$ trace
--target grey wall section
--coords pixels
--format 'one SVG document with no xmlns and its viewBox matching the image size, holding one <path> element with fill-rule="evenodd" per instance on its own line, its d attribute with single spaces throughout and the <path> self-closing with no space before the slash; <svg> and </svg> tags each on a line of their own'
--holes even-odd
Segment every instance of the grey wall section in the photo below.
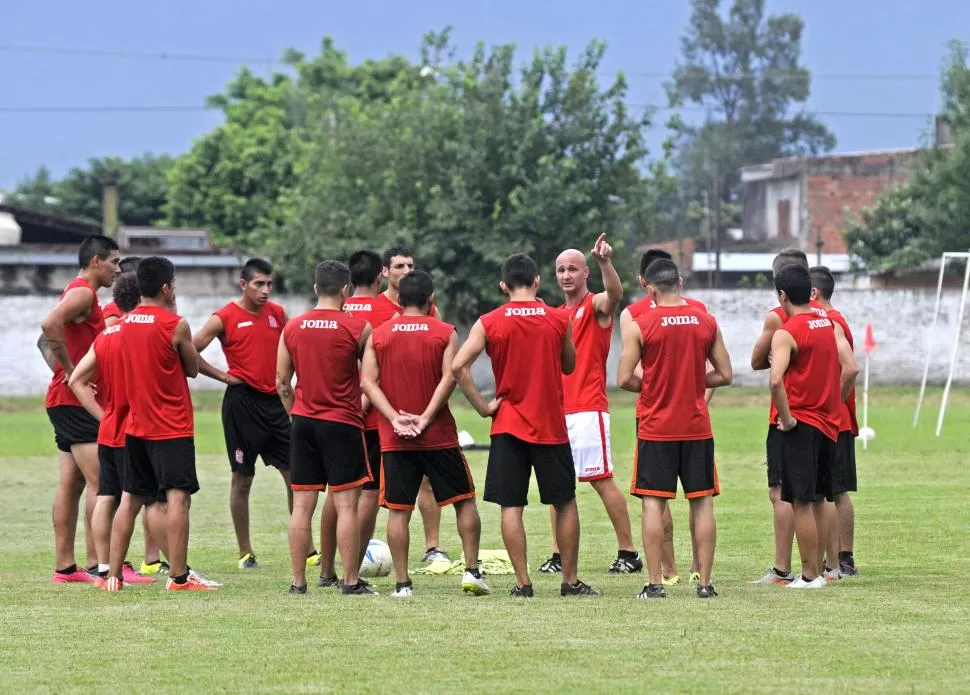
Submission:
<svg viewBox="0 0 970 695">
<path fill-rule="evenodd" d="M 937 328 L 930 330 L 935 295 L 933 291 L 846 291 L 836 294 L 836 304 L 845 314 L 856 337 L 857 348 L 861 348 L 865 322 L 872 322 L 879 348 L 871 357 L 871 382 L 877 384 L 919 384 L 926 352 L 931 350 L 930 380 L 941 383 L 946 377 L 960 300 L 959 292 L 944 292 Z M 49 297 L 26 296 L 22 297 L 0 297 L 0 395 L 44 394 L 51 375 L 35 347 L 42 318 L 55 302 Z M 768 380 L 765 373 L 753 373 L 749 366 L 750 350 L 759 333 L 765 314 L 777 303 L 772 292 L 743 290 L 718 291 L 696 290 L 689 295 L 705 303 L 718 320 L 734 364 L 737 385 L 764 386 Z M 194 329 L 200 328 L 211 313 L 234 297 L 230 294 L 214 296 L 193 296 L 180 298 L 179 310 Z M 955 380 L 962 384 L 970 384 L 970 355 L 965 350 L 970 334 L 970 316 L 965 316 L 960 353 L 954 373 Z M 489 363 L 484 358 L 475 365 L 476 380 L 485 388 L 493 386 Z M 291 316 L 306 309 L 309 303 L 303 297 L 278 298 Z M 620 349 L 618 331 L 614 338 L 608 369 L 609 383 L 613 383 Z M 203 353 L 212 364 L 224 367 L 225 361 L 217 343 Z M 203 377 L 189 381 L 193 388 L 221 389 L 221 385 Z M 110 296 L 103 294 L 102 302 L 110 301 Z M 857 349 L 857 358 L 862 359 L 861 350 Z"/>
</svg>

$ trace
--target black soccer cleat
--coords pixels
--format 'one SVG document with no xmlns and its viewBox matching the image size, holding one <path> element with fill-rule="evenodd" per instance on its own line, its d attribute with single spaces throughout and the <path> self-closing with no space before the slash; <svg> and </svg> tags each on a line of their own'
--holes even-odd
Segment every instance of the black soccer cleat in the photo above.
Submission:
<svg viewBox="0 0 970 695">
<path fill-rule="evenodd" d="M 510 593 L 511 597 L 530 598 L 534 597 L 534 591 L 532 583 L 524 586 L 517 586 L 512 589 Z"/>
<path fill-rule="evenodd" d="M 340 588 L 341 582 L 335 574 L 330 577 L 320 577 L 318 586 L 322 588 Z"/>
<path fill-rule="evenodd" d="M 574 584 L 561 583 L 561 596 L 601 596 L 600 592 L 594 589 L 590 586 L 579 580 Z"/>
<path fill-rule="evenodd" d="M 608 574 L 621 574 L 640 573 L 643 569 L 643 562 L 638 552 L 633 558 L 625 557 L 617 557 L 607 571 Z"/>
<path fill-rule="evenodd" d="M 307 593 L 307 585 L 300 586 L 294 585 L 296 584 L 291 584 L 288 591 L 289 594 L 300 595 Z"/>
<path fill-rule="evenodd" d="M 380 594 L 371 587 L 371 585 L 359 579 L 355 585 L 341 585 L 341 591 L 342 595 L 359 595 L 376 596 Z"/>
<path fill-rule="evenodd" d="M 559 554 L 555 553 L 540 566 L 539 571 L 545 573 L 561 573 L 562 571 L 561 558 Z"/>
<path fill-rule="evenodd" d="M 859 575 L 858 570 L 854 564 L 842 561 L 840 561 L 839 566 L 839 571 L 843 577 L 855 577 Z"/>
<path fill-rule="evenodd" d="M 698 598 L 707 599 L 713 598 L 718 596 L 712 584 L 707 586 L 698 585 L 696 590 Z"/>
<path fill-rule="evenodd" d="M 643 589 L 636 597 L 638 599 L 666 599 L 667 597 L 663 584 L 646 584 Z"/>
</svg>

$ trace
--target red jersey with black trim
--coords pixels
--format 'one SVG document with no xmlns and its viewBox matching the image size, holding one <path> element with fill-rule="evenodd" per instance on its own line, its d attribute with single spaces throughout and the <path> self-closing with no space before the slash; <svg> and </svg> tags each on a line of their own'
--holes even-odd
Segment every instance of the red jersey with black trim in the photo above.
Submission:
<svg viewBox="0 0 970 695">
<path fill-rule="evenodd" d="M 372 341 L 380 370 L 380 387 L 395 410 L 420 415 L 430 403 L 442 376 L 442 359 L 456 327 L 432 317 L 403 315 L 390 320 L 374 330 Z M 458 447 L 457 426 L 446 401 L 433 420 L 419 437 L 412 439 L 399 438 L 386 418 L 380 418 L 381 451 L 446 449 Z"/>
<path fill-rule="evenodd" d="M 96 292 L 85 279 L 77 277 L 68 284 L 60 298 L 63 299 L 66 294 L 75 288 L 83 288 L 93 293 L 92 306 L 82 322 L 71 322 L 64 325 L 65 346 L 72 363 L 76 365 L 89 350 L 95 339 L 105 328 L 102 311 Z M 46 395 L 45 408 L 61 406 L 82 406 L 66 382 L 65 373 L 60 363 L 55 360 L 54 372 Z"/>
<path fill-rule="evenodd" d="M 360 338 L 368 323 L 336 309 L 312 309 L 287 322 L 283 332 L 283 338 L 292 360 L 297 379 L 294 395 L 294 404 L 290 414 L 321 420 L 346 424 L 363 429 L 360 378 L 358 362 L 360 355 Z"/>
<path fill-rule="evenodd" d="M 563 375 L 564 403 L 564 410 L 566 414 L 593 411 L 609 412 L 609 407 L 606 389 L 606 365 L 612 338 L 613 320 L 611 316 L 608 326 L 604 327 L 600 324 L 593 305 L 594 293 L 588 293 L 581 302 L 571 308 L 563 304 L 558 308 L 568 312 L 572 319 L 572 333 L 577 355 L 575 371 L 569 375 Z"/>
<path fill-rule="evenodd" d="M 822 305 L 815 300 L 810 300 L 809 305 L 813 312 L 819 316 L 824 317 L 828 314 Z M 769 424 L 773 425 L 777 424 L 778 418 L 778 413 L 773 401 L 771 401 L 769 411 Z M 782 307 L 778 306 L 772 309 L 770 313 L 776 314 L 781 320 L 783 325 L 787 322 L 789 318 Z"/>
<path fill-rule="evenodd" d="M 711 420 L 705 399 L 706 363 L 717 336 L 717 322 L 710 314 L 696 306 L 682 305 L 678 306 L 657 306 L 652 310 L 642 313 L 636 321 L 643 339 L 641 364 L 643 369 L 643 377 L 638 409 L 639 416 L 638 439 L 656 441 L 704 440 L 712 437 Z"/>
<path fill-rule="evenodd" d="M 372 329 L 376 329 L 395 316 L 404 309 L 399 309 L 389 300 L 382 302 L 378 300 L 385 295 L 381 293 L 376 297 L 355 296 L 347 299 L 343 306 L 343 311 L 352 316 L 363 319 L 371 325 Z M 370 407 L 364 415 L 364 428 L 368 431 L 374 431 L 379 429 L 379 424 L 383 419 L 380 414 L 375 408 Z"/>
<path fill-rule="evenodd" d="M 656 308 L 656 304 L 652 297 L 649 295 L 629 305 L 627 309 L 632 319 L 637 319 L 643 312 Z M 692 306 L 706 312 L 708 311 L 706 305 L 699 301 L 691 298 L 681 296 L 686 305 Z"/>
<path fill-rule="evenodd" d="M 223 322 L 223 334 L 219 337 L 227 361 L 229 374 L 240 379 L 258 391 L 269 394 L 276 394 L 276 364 L 279 341 L 285 322 L 285 310 L 278 304 L 268 301 L 254 314 L 232 301 L 214 313 Z"/>
<path fill-rule="evenodd" d="M 503 399 L 493 419 L 491 435 L 508 434 L 526 442 L 541 444 L 567 444 L 568 440 L 563 402 L 562 347 L 569 323 L 569 313 L 535 300 L 522 302 L 512 301 L 480 317 L 487 339 L 486 351 L 491 359 L 496 385 L 496 396 Z"/>
<path fill-rule="evenodd" d="M 183 365 L 179 353 L 171 342 L 181 317 L 163 307 L 146 305 L 140 305 L 124 316 L 121 325 L 122 360 L 124 371 L 124 384 L 129 406 L 126 428 L 127 434 L 149 440 L 159 440 L 192 437 L 194 433 L 194 419 L 192 402 Z"/>
<path fill-rule="evenodd" d="M 108 447 L 119 448 L 125 446 L 126 423 L 129 410 L 124 375 L 124 366 L 122 356 L 122 338 L 120 333 L 124 324 L 116 323 L 106 329 L 96 337 L 93 345 L 96 358 L 99 383 L 99 395 L 104 414 L 99 426 L 97 443 Z"/>
<path fill-rule="evenodd" d="M 841 404 L 842 417 L 839 432 L 849 432 L 854 436 L 858 436 L 859 428 L 857 419 L 856 400 L 856 392 L 855 387 L 853 387 L 846 401 Z M 827 310 L 828 317 L 840 325 L 850 346 L 854 351 L 854 342 L 852 334 L 847 322 L 843 315 L 835 308 Z"/>
<path fill-rule="evenodd" d="M 813 313 L 794 314 L 781 329 L 791 334 L 797 347 L 784 377 L 784 385 L 792 415 L 796 420 L 814 426 L 832 441 L 837 441 L 841 419 L 840 366 L 834 328 L 831 318 Z"/>
<path fill-rule="evenodd" d="M 112 301 L 103 307 L 102 312 L 103 319 L 106 321 L 111 318 L 120 319 L 123 315 L 123 313 L 114 301 Z"/>
</svg>

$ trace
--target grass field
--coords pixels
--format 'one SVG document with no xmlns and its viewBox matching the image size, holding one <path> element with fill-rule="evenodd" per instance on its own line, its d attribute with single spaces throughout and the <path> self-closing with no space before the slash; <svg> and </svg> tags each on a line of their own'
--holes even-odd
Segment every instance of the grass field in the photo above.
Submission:
<svg viewBox="0 0 970 695">
<path fill-rule="evenodd" d="M 203 692 L 646 692 L 970 692 L 970 599 L 961 582 L 969 574 L 970 398 L 959 392 L 952 398 L 943 437 L 933 437 L 937 401 L 929 400 L 920 429 L 910 429 L 914 392 L 888 389 L 873 394 L 871 422 L 879 436 L 866 453 L 859 449 L 856 558 L 862 576 L 813 593 L 745 584 L 772 564 L 771 516 L 766 492 L 763 448 L 767 403 L 764 391 L 734 389 L 717 395 L 713 409 L 718 464 L 723 493 L 716 502 L 719 535 L 714 577 L 720 598 L 704 602 L 687 585 L 672 589 L 668 601 L 635 601 L 645 576 L 611 577 L 603 573 L 615 554 L 615 539 L 595 492 L 581 486 L 579 500 L 582 529 L 580 576 L 604 592 L 599 599 L 560 599 L 557 580 L 535 573 L 537 599 L 526 602 L 509 599 L 512 576 L 490 577 L 495 595 L 478 599 L 457 594 L 457 577 L 415 577 L 416 598 L 409 601 L 392 600 L 393 578 L 377 579 L 380 598 L 347 598 L 313 587 L 305 597 L 286 595 L 289 580 L 283 493 L 278 475 L 259 469 L 253 493 L 254 542 L 263 569 L 246 574 L 236 568 L 217 395 L 200 396 L 196 418 L 201 491 L 193 500 L 190 561 L 226 587 L 212 594 L 168 595 L 157 586 L 136 587 L 114 596 L 81 585 L 52 586 L 52 534 L 49 518 L 56 471 L 50 426 L 36 399 L 0 401 L 0 517 L 3 577 L 0 619 L 0 671 L 5 692 L 176 689 Z M 621 488 L 628 487 L 634 438 L 629 401 L 617 396 L 613 413 L 613 448 Z M 536 568 L 549 550 L 547 511 L 534 499 L 526 514 L 531 565 Z M 682 575 L 690 562 L 685 501 L 673 502 L 678 558 Z M 482 503 L 483 548 L 501 548 L 497 508 Z M 455 409 L 461 426 L 485 441 L 487 425 L 467 409 Z M 445 509 L 442 540 L 449 551 L 460 551 L 452 513 Z M 417 515 L 412 530 L 412 561 L 420 559 L 421 527 Z M 484 481 L 484 455 L 468 456 L 479 487 Z M 640 508 L 631 497 L 629 510 L 638 525 Z"/>
</svg>

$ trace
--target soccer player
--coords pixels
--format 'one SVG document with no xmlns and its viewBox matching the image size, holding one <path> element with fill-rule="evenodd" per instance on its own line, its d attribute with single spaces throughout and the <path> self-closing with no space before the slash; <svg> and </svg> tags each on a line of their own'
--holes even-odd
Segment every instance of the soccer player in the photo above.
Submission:
<svg viewBox="0 0 970 695">
<path fill-rule="evenodd" d="M 835 474 L 833 480 L 836 513 L 835 526 L 839 533 L 833 534 L 833 523 L 829 521 L 828 528 L 830 536 L 828 546 L 833 547 L 832 534 L 838 539 L 838 570 L 842 576 L 858 576 L 853 555 L 854 531 L 854 508 L 848 493 L 857 491 L 857 479 L 855 449 L 855 439 L 859 432 L 856 411 L 856 396 L 854 387 L 841 407 L 841 421 L 835 455 Z M 850 347 L 854 349 L 853 335 L 843 315 L 831 305 L 831 300 L 835 286 L 835 278 L 826 266 L 817 266 L 810 269 L 813 289 L 812 297 L 826 312 L 829 318 L 840 326 Z M 833 570 L 835 559 L 833 555 L 827 558 Z"/>
<path fill-rule="evenodd" d="M 673 539 L 673 520 L 669 505 L 665 503 L 663 513 L 664 539 L 662 556 L 663 582 L 666 586 L 678 585 L 681 581 L 677 570 Z M 656 307 L 656 303 L 648 291 L 644 297 L 628 306 L 621 312 L 620 319 L 621 333 L 628 324 L 633 324 L 641 314 Z M 639 267 L 639 283 L 642 289 L 647 290 L 646 270 L 653 261 L 659 259 L 672 260 L 672 255 L 664 249 L 648 249 L 641 255 Z M 695 585 L 700 579 L 696 549 L 692 547 L 692 561 L 689 582 Z M 706 312 L 708 308 L 701 302 L 688 297 L 681 297 L 685 302 Z M 636 406 L 636 427 L 639 428 L 642 407 L 638 398 Z M 704 398 L 708 404 L 713 396 L 714 389 L 708 389 Z M 636 376 L 643 377 L 639 363 L 636 368 Z M 693 523 L 692 516 L 689 522 Z"/>
<path fill-rule="evenodd" d="M 102 589 L 107 578 L 110 565 L 109 550 L 112 520 L 122 497 L 121 478 L 124 466 L 125 426 L 129 408 L 124 384 L 120 332 L 122 326 L 115 322 L 96 337 L 89 351 L 76 366 L 68 384 L 86 410 L 100 422 L 98 437 L 99 471 L 99 489 L 91 524 L 98 560 L 97 572 Z M 112 305 L 119 309 L 122 316 L 136 307 L 141 300 L 134 272 L 120 274 L 114 284 Z M 126 561 L 121 572 L 124 583 L 151 583 L 155 580 L 141 575 Z M 100 405 L 95 396 L 94 376 L 98 378 Z M 151 535 L 146 513 L 144 524 L 147 540 Z M 156 520 L 155 526 L 156 532 L 164 529 L 163 520 Z"/>
<path fill-rule="evenodd" d="M 696 549 L 700 577 L 697 587 L 697 596 L 704 599 L 718 596 L 710 580 L 717 537 L 712 498 L 720 493 L 714 458 L 714 443 L 705 390 L 732 384 L 733 376 L 731 362 L 715 319 L 705 311 L 686 303 L 680 293 L 681 279 L 676 265 L 671 260 L 657 259 L 644 272 L 656 307 L 643 313 L 623 330 L 623 349 L 616 379 L 619 387 L 640 393 L 643 416 L 639 418 L 637 451 L 631 494 L 641 498 L 643 513 L 643 539 L 647 560 L 649 579 L 637 599 L 666 598 L 660 561 L 664 538 L 663 512 L 667 499 L 675 498 L 678 476 L 691 508 L 691 529 L 693 544 Z M 642 365 L 642 378 L 635 374 L 637 362 Z"/>
<path fill-rule="evenodd" d="M 616 574 L 641 572 L 643 563 L 633 543 L 630 520 L 626 500 L 614 481 L 610 444 L 610 417 L 606 386 L 606 364 L 613 334 L 613 316 L 623 295 L 621 280 L 612 263 L 613 249 L 606 241 L 606 235 L 601 233 L 590 253 L 601 270 L 605 291 L 595 294 L 588 289 L 589 268 L 584 254 L 580 250 L 570 249 L 562 252 L 556 260 L 556 280 L 564 294 L 565 302 L 560 308 L 569 311 L 577 354 L 576 367 L 572 374 L 563 376 L 565 418 L 576 474 L 580 482 L 589 482 L 601 498 L 617 537 L 618 554 L 607 572 Z M 553 554 L 539 569 L 544 572 L 561 571 L 561 558 L 555 539 L 556 517 L 555 507 L 549 506 L 553 532 Z"/>
<path fill-rule="evenodd" d="M 839 343 L 835 324 L 826 316 L 816 313 L 810 305 L 812 285 L 809 270 L 800 264 L 784 266 L 774 276 L 780 305 L 789 319 L 772 335 L 770 358 L 770 385 L 772 401 L 778 413 L 779 448 L 781 463 L 781 498 L 792 505 L 795 532 L 802 564 L 801 575 L 788 583 L 789 589 L 819 589 L 827 583 L 820 566 L 820 539 L 825 533 L 824 498 L 832 502 L 834 495 L 832 490 L 835 450 L 841 419 L 841 405 L 853 387 L 858 370 L 850 351 L 848 357 L 852 367 L 843 367 L 845 338 Z"/>
<path fill-rule="evenodd" d="M 200 372 L 226 385 L 222 408 L 222 420 L 231 473 L 230 510 L 238 545 L 238 568 L 246 570 L 259 568 L 250 535 L 249 498 L 256 470 L 256 457 L 261 457 L 265 466 L 273 466 L 279 471 L 286 486 L 288 509 L 292 512 L 293 504 L 289 470 L 290 420 L 276 389 L 276 358 L 280 337 L 287 319 L 283 307 L 269 300 L 273 283 L 273 266 L 263 259 L 253 258 L 244 263 L 239 280 L 241 296 L 215 312 L 193 337 L 194 348 L 201 353 L 215 338 L 220 341 L 229 368 L 223 372 L 200 357 Z"/>
<path fill-rule="evenodd" d="M 364 249 L 354 252 L 349 259 L 349 267 L 354 293 L 344 304 L 343 310 L 352 316 L 363 319 L 371 325 L 372 330 L 398 314 L 385 304 L 378 302 L 383 284 L 381 256 L 373 251 Z M 379 508 L 379 495 L 381 475 L 381 445 L 379 433 L 380 416 L 377 410 L 369 406 L 365 397 L 364 432 L 367 458 L 371 479 L 362 486 L 358 506 L 358 517 L 360 525 L 360 558 L 362 562 L 369 541 L 373 535 Z M 336 511 L 331 496 L 327 496 L 324 503 L 321 520 L 321 552 L 314 557 L 320 566 L 319 586 L 324 587 L 338 587 L 341 582 L 334 571 L 336 548 Z"/>
<path fill-rule="evenodd" d="M 109 237 L 94 235 L 85 238 L 79 248 L 78 257 L 80 272 L 66 287 L 58 302 L 41 324 L 43 336 L 55 362 L 53 376 L 46 395 L 45 406 L 54 430 L 55 440 L 58 450 L 59 478 L 52 511 L 55 541 L 55 571 L 52 577 L 53 583 L 94 582 L 97 576 L 78 569 L 75 561 L 74 546 L 80 497 L 86 487 L 85 525 L 88 569 L 96 570 L 97 556 L 91 529 L 91 517 L 96 503 L 99 465 L 97 445 L 99 422 L 84 409 L 67 383 L 76 365 L 88 351 L 95 338 L 104 328 L 104 321 L 97 295 L 99 288 L 111 286 L 119 272 L 117 243 Z"/>
<path fill-rule="evenodd" d="M 434 294 L 432 278 L 422 271 L 413 271 L 400 280 L 399 291 L 404 313 L 374 330 L 366 345 L 363 363 L 363 387 L 373 406 L 384 416 L 380 421 L 382 460 L 381 499 L 389 511 L 387 535 L 396 574 L 395 598 L 413 596 L 413 586 L 408 572 L 409 526 L 422 478 L 427 476 L 439 507 L 454 505 L 465 558 L 465 568 L 460 585 L 461 591 L 478 595 L 491 593 L 480 573 L 477 563 L 480 542 L 481 526 L 471 474 L 458 443 L 456 423 L 447 404 L 455 385 L 452 364 L 457 348 L 456 327 L 429 316 Z"/>
<path fill-rule="evenodd" d="M 122 479 L 123 494 L 112 528 L 109 575 L 105 590 L 115 591 L 123 589 L 122 565 L 128 550 L 136 515 L 142 506 L 165 501 L 165 542 L 160 544 L 170 563 L 170 572 L 166 587 L 168 591 L 198 591 L 215 589 L 191 572 L 187 564 L 191 497 L 199 489 L 195 460 L 193 406 L 186 378 L 198 375 L 199 355 L 193 345 L 189 324 L 174 312 L 176 297 L 174 265 L 165 257 L 149 257 L 142 260 L 136 272 L 141 303 L 124 317 L 120 334 L 124 381 L 129 409 L 126 427 L 125 464 Z"/>
<path fill-rule="evenodd" d="M 517 578 L 512 597 L 531 597 L 535 594 L 529 575 L 523 512 L 527 504 L 531 471 L 535 470 L 541 503 L 557 507 L 556 534 L 562 561 L 561 596 L 600 594 L 577 577 L 580 524 L 575 498 L 576 479 L 563 408 L 562 374 L 572 374 L 576 365 L 576 353 L 572 338 L 569 312 L 548 306 L 535 297 L 541 282 L 535 261 L 526 254 L 514 254 L 503 263 L 501 288 L 509 297 L 508 303 L 479 318 L 453 361 L 453 374 L 466 397 L 481 417 L 493 417 L 484 499 L 500 506 L 502 536 Z M 486 401 L 472 378 L 471 365 L 484 350 L 490 357 L 496 382 L 496 397 L 490 402 Z"/>
<path fill-rule="evenodd" d="M 342 307 L 349 293 L 350 272 L 345 264 L 327 259 L 316 266 L 314 290 L 319 300 L 316 307 L 288 322 L 279 343 L 277 362 L 277 388 L 284 405 L 292 416 L 290 472 L 295 504 L 288 529 L 293 579 L 289 592 L 295 594 L 306 594 L 306 563 L 310 541 L 310 528 L 319 493 L 329 488 L 337 512 L 336 535 L 344 572 L 342 594 L 377 594 L 358 577 L 360 545 L 358 514 L 358 500 L 361 486 L 370 479 L 364 442 L 360 379 L 358 363 L 372 330 L 367 322 L 344 313 Z M 291 384 L 294 374 L 297 380 L 295 391 Z"/>
<path fill-rule="evenodd" d="M 411 251 L 403 245 L 394 245 L 387 249 L 382 256 L 382 275 L 387 281 L 387 289 L 379 294 L 375 302 L 371 321 L 372 327 L 377 327 L 394 316 L 404 312 L 400 302 L 399 284 L 401 279 L 414 269 L 414 261 Z M 440 510 L 436 503 L 427 477 L 424 477 L 418 499 L 418 508 L 424 525 L 426 550 L 422 558 L 423 562 L 450 561 L 447 552 L 440 547 Z M 436 306 L 432 305 L 430 316 L 441 318 Z"/>
<path fill-rule="evenodd" d="M 114 300 L 103 307 L 103 314 L 106 327 L 110 327 L 118 322 L 126 312 L 119 307 L 116 300 Z M 142 258 L 135 256 L 129 256 L 120 260 L 119 265 L 120 274 L 134 273 Z M 135 280 L 134 288 L 138 288 Z"/>
</svg>

